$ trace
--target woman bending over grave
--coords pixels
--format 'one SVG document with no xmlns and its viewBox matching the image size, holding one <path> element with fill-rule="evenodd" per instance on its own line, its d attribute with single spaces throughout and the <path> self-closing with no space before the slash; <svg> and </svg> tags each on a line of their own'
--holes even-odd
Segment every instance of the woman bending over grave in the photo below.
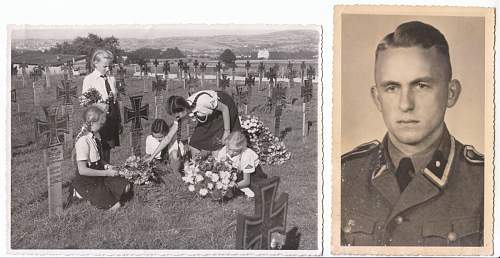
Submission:
<svg viewBox="0 0 500 258">
<path fill-rule="evenodd" d="M 213 152 L 222 148 L 226 139 L 232 131 L 237 131 L 241 129 L 237 107 L 233 99 L 226 93 L 222 91 L 203 90 L 195 93 L 186 99 L 180 96 L 172 96 L 167 100 L 166 109 L 168 114 L 173 116 L 178 120 L 185 118 L 188 116 L 197 121 L 197 123 L 189 142 L 191 155 L 199 155 L 202 151 L 209 152 Z M 173 139 L 166 136 L 152 155 L 154 156 L 161 152 L 168 144 Z M 171 131 L 176 130 L 172 133 L 171 138 L 177 132 L 178 123 L 175 123 Z"/>
<path fill-rule="evenodd" d="M 254 197 L 254 192 L 257 182 L 263 179 L 267 178 L 267 176 L 263 171 L 259 163 L 259 155 L 251 149 L 247 147 L 248 145 L 246 137 L 241 131 L 233 131 L 226 140 L 226 145 L 219 151 L 216 157 L 217 161 L 227 161 L 235 168 L 243 173 L 238 173 L 237 186 L 247 197 Z"/>
<path fill-rule="evenodd" d="M 164 161 L 168 160 L 173 171 L 180 172 L 180 166 L 181 164 L 180 157 L 184 155 L 185 151 L 183 143 L 174 139 L 173 141 L 169 141 L 168 148 L 165 148 L 159 153 L 155 156 L 150 156 L 155 159 Z M 151 133 L 146 139 L 146 151 L 145 149 L 147 155 L 152 155 L 161 143 L 163 139 L 167 137 L 170 130 L 166 122 L 162 119 L 155 119 L 151 126 Z"/>
<path fill-rule="evenodd" d="M 87 109 L 83 115 L 84 124 L 81 131 L 78 135 L 75 142 L 75 149 L 77 169 L 76 175 L 72 182 L 73 190 L 70 194 L 79 199 L 84 199 L 89 201 L 94 205 L 102 209 L 117 210 L 120 206 L 124 195 L 129 192 L 131 185 L 126 179 L 118 176 L 118 171 L 112 166 L 102 159 L 101 154 L 102 146 L 99 131 L 106 122 L 106 115 L 105 108 L 100 106 L 100 104 L 95 104 Z"/>
<path fill-rule="evenodd" d="M 91 60 L 94 71 L 85 77 L 83 81 L 82 94 L 92 88 L 96 89 L 102 97 L 102 100 L 107 103 L 107 117 L 106 122 L 102 127 L 100 131 L 102 142 L 103 153 L 102 154 L 102 159 L 110 163 L 110 150 L 116 146 L 120 146 L 119 135 L 123 129 L 121 122 L 120 108 L 116 98 L 118 92 L 116 86 L 116 81 L 113 76 L 109 76 L 110 66 L 113 59 L 113 55 L 109 50 L 98 49 L 93 54 Z"/>
</svg>

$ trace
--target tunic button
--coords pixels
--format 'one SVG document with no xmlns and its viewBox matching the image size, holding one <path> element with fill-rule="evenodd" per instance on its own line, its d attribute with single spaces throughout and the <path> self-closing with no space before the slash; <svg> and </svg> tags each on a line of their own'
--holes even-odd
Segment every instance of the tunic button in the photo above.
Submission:
<svg viewBox="0 0 500 258">
<path fill-rule="evenodd" d="M 395 219 L 396 224 L 400 225 L 401 224 L 402 224 L 404 220 L 403 217 L 399 216 L 398 215 Z"/>
<path fill-rule="evenodd" d="M 438 167 L 439 168 L 441 164 L 440 161 L 436 161 L 435 163 L 436 167 Z"/>
<path fill-rule="evenodd" d="M 457 240 L 457 234 L 454 232 L 449 232 L 447 237 L 450 242 L 453 242 Z"/>
</svg>

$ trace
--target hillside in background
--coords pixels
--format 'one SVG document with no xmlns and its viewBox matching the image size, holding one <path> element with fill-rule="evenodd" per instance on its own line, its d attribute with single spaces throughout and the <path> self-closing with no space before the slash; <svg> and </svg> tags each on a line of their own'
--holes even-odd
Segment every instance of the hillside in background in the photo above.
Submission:
<svg viewBox="0 0 500 258">
<path fill-rule="evenodd" d="M 288 31 L 284 31 L 252 35 L 232 35 L 216 36 L 182 37 L 171 37 L 151 39 L 127 38 L 119 38 L 120 47 L 126 51 L 135 50 L 141 48 L 153 48 L 162 49 L 178 47 L 182 52 L 190 54 L 198 54 L 202 53 L 207 54 L 219 52 L 227 48 L 231 49 L 236 55 L 242 55 L 263 49 L 271 51 L 297 52 L 302 50 L 313 51 L 317 51 L 320 38 L 319 32 L 314 30 L 292 30 Z M 12 39 L 12 49 L 18 49 L 43 50 L 55 46 L 56 43 L 61 43 L 68 40 L 48 39 Z"/>
</svg>

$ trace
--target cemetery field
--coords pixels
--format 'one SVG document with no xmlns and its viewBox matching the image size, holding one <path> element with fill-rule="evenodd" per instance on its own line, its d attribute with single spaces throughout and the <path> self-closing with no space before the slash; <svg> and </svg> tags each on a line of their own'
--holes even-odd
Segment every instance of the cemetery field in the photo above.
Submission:
<svg viewBox="0 0 500 258">
<path fill-rule="evenodd" d="M 86 202 L 73 203 L 61 216 L 49 218 L 47 186 L 47 173 L 42 150 L 35 144 L 34 119 L 46 120 L 41 108 L 33 105 L 33 82 L 30 78 L 23 85 L 21 77 L 12 78 L 12 88 L 16 88 L 17 102 L 11 104 L 11 113 L 10 234 L 11 248 L 16 249 L 234 249 L 236 237 L 236 214 L 254 215 L 254 200 L 240 196 L 223 204 L 193 196 L 178 174 L 171 173 L 163 176 L 164 184 L 134 187 L 133 198 L 115 213 L 100 210 Z M 321 124 L 317 117 L 318 102 L 317 83 L 313 84 L 313 96 L 307 117 L 311 125 L 309 136 L 302 137 L 302 99 L 300 95 L 300 79 L 296 77 L 294 86 L 287 91 L 287 104 L 281 116 L 281 129 L 292 129 L 283 140 L 292 157 L 282 165 L 264 165 L 263 170 L 270 176 L 280 176 L 278 194 L 286 192 L 289 196 L 288 203 L 287 232 L 296 226 L 301 235 L 299 250 L 318 249 L 318 191 L 322 191 L 318 179 L 318 143 L 321 139 L 317 129 Z M 128 96 L 144 95 L 142 105 L 149 104 L 149 121 L 142 120 L 143 129 L 142 148 L 144 153 L 145 138 L 150 132 L 149 128 L 155 114 L 154 97 L 151 88 L 153 78 L 146 78 L 147 93 L 143 93 L 144 80 L 139 78 L 126 78 L 127 97 L 123 98 L 122 106 L 130 107 Z M 248 111 L 262 120 L 274 132 L 274 110 L 269 113 L 260 108 L 267 102 L 267 82 L 263 84 L 263 91 L 258 91 L 258 77 L 253 88 Z M 121 146 L 111 150 L 111 164 L 122 164 L 131 153 L 129 134 L 130 124 L 126 124 L 121 139 Z M 65 145 L 65 156 L 62 164 L 63 180 L 63 198 L 65 202 L 68 193 L 68 184 L 75 173 L 76 167 L 71 158 L 72 142 Z M 41 105 L 54 105 L 62 102 L 56 99 L 56 88 L 61 86 L 59 77 L 53 76 L 49 87 L 37 93 Z M 164 101 L 171 95 L 188 96 L 180 80 L 168 80 L 169 90 L 162 93 Z M 82 121 L 81 116 L 83 109 L 78 106 L 78 99 L 74 99 L 74 135 L 78 133 Z M 81 95 L 83 77 L 72 78 L 72 85 L 77 86 L 77 96 Z M 164 105 L 159 104 L 159 117 L 171 122 L 164 109 Z M 206 89 L 215 89 L 215 81 L 205 81 Z M 183 139 L 188 135 L 186 126 L 183 122 Z M 198 81 L 194 90 L 202 90 Z M 44 84 L 44 80 L 36 83 Z M 192 123 L 190 131 L 195 127 Z M 289 85 L 283 81 L 283 86 Z"/>
</svg>

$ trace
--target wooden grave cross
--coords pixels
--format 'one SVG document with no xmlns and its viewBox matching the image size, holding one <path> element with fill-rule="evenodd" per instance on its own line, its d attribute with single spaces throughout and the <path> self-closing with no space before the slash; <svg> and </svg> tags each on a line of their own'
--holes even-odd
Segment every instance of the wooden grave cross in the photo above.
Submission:
<svg viewBox="0 0 500 258">
<path fill-rule="evenodd" d="M 68 134 L 68 120 L 66 115 L 62 118 L 58 118 L 58 113 L 59 107 L 55 108 L 55 112 L 49 112 L 48 107 L 42 107 L 47 121 L 42 121 L 36 118 L 35 119 L 35 131 L 36 139 L 40 139 L 44 136 L 48 137 L 48 142 L 43 150 L 44 154 L 44 159 L 46 166 L 48 182 L 48 196 L 49 216 L 60 215 L 63 209 L 62 194 L 62 180 L 61 163 L 63 160 L 63 150 L 62 143 L 64 140 L 64 134 Z"/>
<path fill-rule="evenodd" d="M 63 100 L 61 107 L 62 107 L 62 113 L 68 116 L 68 121 L 69 131 L 68 135 L 65 136 L 65 140 L 66 146 L 72 146 L 73 134 L 73 116 L 74 112 L 73 107 L 73 98 L 77 98 L 77 86 L 71 86 L 71 80 L 61 80 L 62 88 L 56 86 L 56 99 Z"/>
<path fill-rule="evenodd" d="M 159 64 L 158 59 L 157 61 L 156 57 L 153 63 L 153 64 L 155 67 L 155 77 L 157 73 L 157 67 Z"/>
<path fill-rule="evenodd" d="M 137 156 L 141 156 L 141 138 L 143 127 L 142 129 L 141 119 L 148 120 L 149 112 L 149 104 L 145 104 L 144 106 L 141 106 L 143 96 L 139 95 L 130 97 L 129 96 L 132 108 L 124 107 L 124 117 L 125 123 L 132 121 L 130 134 L 131 140 L 131 149 L 133 154 Z"/>
<path fill-rule="evenodd" d="M 230 81 L 229 77 L 228 79 L 226 74 L 222 74 L 222 79 L 221 79 L 219 84 L 221 88 L 223 91 L 226 90 L 227 87 L 229 87 Z"/>
<path fill-rule="evenodd" d="M 159 117 L 158 106 L 158 102 L 161 103 L 163 102 L 163 98 L 162 91 L 165 90 L 166 90 L 166 80 L 162 80 L 159 76 L 156 76 L 156 81 L 152 81 L 152 90 L 154 93 L 155 116 L 155 119 Z"/>
<path fill-rule="evenodd" d="M 207 66 L 207 64 L 203 62 L 202 62 L 200 66 L 201 74 L 201 87 L 204 88 L 205 73 Z"/>
<path fill-rule="evenodd" d="M 272 97 L 271 97 L 275 108 L 275 112 L 274 116 L 275 120 L 274 122 L 275 126 L 275 135 L 280 135 L 280 125 L 283 106 L 283 103 L 286 97 L 286 89 L 281 87 L 280 88 L 280 84 L 276 84 L 276 87 L 274 87 L 272 93 Z"/>
<path fill-rule="evenodd" d="M 312 79 L 306 79 L 308 80 L 304 80 L 304 86 L 301 87 L 301 97 L 303 98 L 302 109 L 302 136 L 307 136 L 309 130 L 308 129 L 308 124 L 306 118 L 306 109 L 307 103 L 311 102 L 313 92 L 312 91 Z"/>
<path fill-rule="evenodd" d="M 311 80 L 314 79 L 315 79 L 315 75 L 316 73 L 314 67 L 311 65 L 310 65 L 307 70 L 307 79 Z"/>
<path fill-rule="evenodd" d="M 259 90 L 263 89 L 262 88 L 262 82 L 265 70 L 265 66 L 263 62 L 260 62 L 259 67 L 258 65 L 259 79 Z"/>
<path fill-rule="evenodd" d="M 221 87 L 220 82 L 221 78 L 219 77 L 221 77 L 221 73 L 222 65 L 219 60 L 219 62 L 218 62 L 215 67 L 216 73 L 216 88 L 219 89 Z"/>
<path fill-rule="evenodd" d="M 198 68 L 199 64 L 198 60 L 195 60 L 193 64 L 194 67 L 195 79 L 198 79 Z"/>
<path fill-rule="evenodd" d="M 290 89 L 293 85 L 294 81 L 293 81 L 295 73 L 295 71 L 293 69 L 293 65 L 290 61 L 287 66 L 289 83 L 288 82 L 288 86 Z"/>
<path fill-rule="evenodd" d="M 21 121 L 20 108 L 20 104 L 21 103 L 17 102 L 17 91 L 16 89 L 12 89 L 11 92 L 11 102 L 16 104 L 16 112 L 18 115 L 18 120 Z"/>
<path fill-rule="evenodd" d="M 247 115 L 248 111 L 248 94 L 249 92 L 248 87 L 245 83 L 244 85 L 238 85 L 236 86 L 236 90 L 237 94 L 235 99 L 237 103 L 238 109 L 239 111 L 239 107 L 242 106 L 244 107 L 244 114 Z"/>
<path fill-rule="evenodd" d="M 186 62 L 182 68 L 184 73 L 184 81 L 183 79 L 184 84 L 184 88 L 186 91 L 187 85 L 187 80 L 192 78 L 191 77 L 189 73 L 189 68 L 189 67 L 187 63 Z M 189 74 L 189 77 L 188 75 Z"/>
<path fill-rule="evenodd" d="M 278 199 L 277 192 L 280 178 L 276 176 L 261 182 L 255 192 L 255 208 L 253 217 L 241 214 L 237 214 L 236 233 L 236 249 L 251 250 L 267 250 L 271 249 L 272 233 L 285 234 L 288 208 L 288 193 L 281 193 Z"/>
<path fill-rule="evenodd" d="M 183 78 L 182 72 L 184 64 L 183 66 L 183 62 L 182 59 L 179 59 L 178 64 L 178 74 L 177 78 L 180 80 L 184 79 Z"/>
<path fill-rule="evenodd" d="M 235 75 L 236 64 L 235 62 L 232 66 L 231 72 L 232 80 L 231 78 L 233 86 L 236 86 Z"/>
<path fill-rule="evenodd" d="M 170 71 L 170 64 L 168 60 L 166 60 L 163 66 L 163 71 L 165 75 L 166 79 L 168 79 L 168 75 Z"/>
<path fill-rule="evenodd" d="M 249 60 L 247 60 L 246 64 L 245 62 L 246 77 L 250 76 L 249 75 L 249 70 L 251 66 L 251 64 Z"/>
<path fill-rule="evenodd" d="M 269 70 L 268 77 L 269 81 L 268 88 L 268 97 L 271 97 L 271 88 L 275 85 L 277 84 L 277 75 L 275 69 L 274 70 L 272 66 Z"/>
<path fill-rule="evenodd" d="M 304 73 L 306 69 L 306 66 L 305 61 L 302 61 L 301 66 L 300 64 L 301 72 L 301 84 L 305 83 L 304 82 L 304 74 L 306 73 Z"/>
<path fill-rule="evenodd" d="M 248 92 L 248 94 L 249 102 L 253 94 L 253 88 L 255 84 L 255 77 L 251 74 L 249 74 L 245 79 L 245 85 L 247 86 Z"/>
</svg>

